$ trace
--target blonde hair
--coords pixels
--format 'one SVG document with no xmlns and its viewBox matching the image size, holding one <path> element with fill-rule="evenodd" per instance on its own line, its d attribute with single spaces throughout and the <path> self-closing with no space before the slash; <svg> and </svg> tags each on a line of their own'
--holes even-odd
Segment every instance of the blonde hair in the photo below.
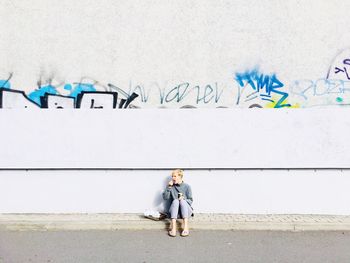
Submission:
<svg viewBox="0 0 350 263">
<path fill-rule="evenodd" d="M 182 169 L 177 169 L 173 170 L 172 174 L 176 173 L 182 178 L 183 178 L 184 172 Z"/>
</svg>

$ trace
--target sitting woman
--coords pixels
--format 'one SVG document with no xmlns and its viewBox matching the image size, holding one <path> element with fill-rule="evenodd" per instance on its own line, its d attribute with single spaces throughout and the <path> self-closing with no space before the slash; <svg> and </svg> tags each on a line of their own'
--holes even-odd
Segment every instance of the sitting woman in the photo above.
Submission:
<svg viewBox="0 0 350 263">
<path fill-rule="evenodd" d="M 183 219 L 183 231 L 181 232 L 181 236 L 189 236 L 189 231 L 188 218 L 192 215 L 193 211 L 191 206 L 193 201 L 191 187 L 187 184 L 183 182 L 183 170 L 177 169 L 172 172 L 172 180 L 168 184 L 166 189 L 163 193 L 163 200 L 170 200 L 171 204 L 169 210 L 171 221 L 171 227 L 168 233 L 170 236 L 175 237 L 177 232 L 176 225 L 176 221 L 178 216 Z"/>
</svg>

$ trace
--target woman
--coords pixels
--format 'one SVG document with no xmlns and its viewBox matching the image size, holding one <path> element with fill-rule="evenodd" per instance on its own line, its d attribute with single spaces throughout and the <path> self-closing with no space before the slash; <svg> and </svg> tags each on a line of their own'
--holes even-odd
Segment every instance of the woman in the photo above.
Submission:
<svg viewBox="0 0 350 263">
<path fill-rule="evenodd" d="M 191 206 L 193 201 L 191 187 L 183 181 L 183 170 L 177 169 L 172 172 L 172 180 L 168 183 L 167 187 L 163 193 L 163 199 L 172 201 L 169 210 L 171 221 L 171 226 L 168 232 L 169 236 L 175 237 L 177 232 L 176 226 L 176 221 L 179 215 L 183 220 L 183 230 L 180 235 L 184 237 L 189 235 L 189 231 L 188 220 L 192 214 L 193 210 Z"/>
</svg>

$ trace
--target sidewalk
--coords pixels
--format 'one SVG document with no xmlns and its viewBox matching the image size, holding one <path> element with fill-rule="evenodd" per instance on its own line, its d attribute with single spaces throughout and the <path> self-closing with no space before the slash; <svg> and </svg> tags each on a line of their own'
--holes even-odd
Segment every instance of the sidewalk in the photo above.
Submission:
<svg viewBox="0 0 350 263">
<path fill-rule="evenodd" d="M 15 230 L 19 231 L 30 230 L 46 231 L 47 230 L 115 230 L 124 229 L 137 230 L 166 229 L 169 225 L 169 220 L 155 221 L 145 218 L 140 214 L 0 214 L 0 230 Z M 197 230 L 269 230 L 292 231 L 330 231 L 341 230 L 345 231 L 350 230 L 350 216 L 318 215 L 247 215 L 225 214 L 200 214 L 196 213 L 194 217 L 190 219 L 190 228 Z"/>
</svg>

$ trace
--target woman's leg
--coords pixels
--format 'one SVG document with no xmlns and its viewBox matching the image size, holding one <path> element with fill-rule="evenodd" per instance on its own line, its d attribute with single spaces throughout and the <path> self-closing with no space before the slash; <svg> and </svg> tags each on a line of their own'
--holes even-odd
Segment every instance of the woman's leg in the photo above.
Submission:
<svg viewBox="0 0 350 263">
<path fill-rule="evenodd" d="M 185 200 L 181 200 L 180 202 L 180 206 L 181 214 L 183 218 L 183 224 L 184 222 L 183 229 L 183 230 L 188 232 L 189 230 L 188 222 L 188 218 L 191 216 L 193 211 L 192 210 L 190 206 Z"/>
<path fill-rule="evenodd" d="M 176 221 L 178 216 L 179 208 L 179 200 L 175 199 L 172 203 L 169 210 L 171 218 L 170 234 L 174 236 L 176 235 L 176 227 L 177 229 Z"/>
<path fill-rule="evenodd" d="M 180 204 L 178 199 L 174 199 L 176 200 L 173 200 L 169 209 L 171 219 L 177 219 L 179 211 L 179 204 Z"/>
<path fill-rule="evenodd" d="M 175 236 L 177 231 L 176 219 L 171 219 L 171 224 L 170 228 L 169 233 L 171 236 Z"/>
</svg>

